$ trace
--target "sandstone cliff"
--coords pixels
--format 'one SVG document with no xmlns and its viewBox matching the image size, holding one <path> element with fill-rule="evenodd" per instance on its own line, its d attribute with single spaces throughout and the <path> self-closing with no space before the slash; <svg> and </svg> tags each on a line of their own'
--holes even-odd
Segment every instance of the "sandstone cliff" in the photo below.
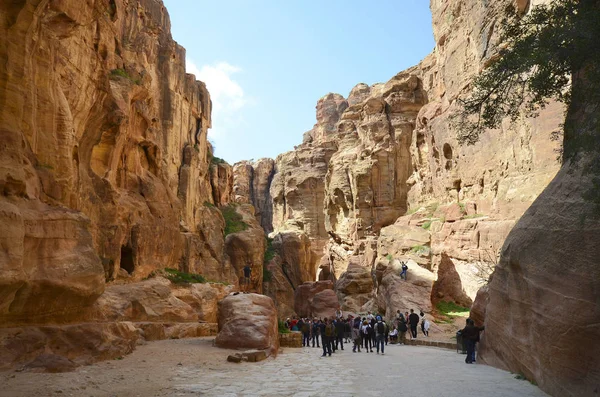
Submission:
<svg viewBox="0 0 600 397">
<path fill-rule="evenodd" d="M 25 0 L 0 4 L 0 137 L 0 354 L 8 359 L 2 365 L 26 364 L 46 349 L 80 363 L 119 356 L 132 350 L 138 339 L 207 335 L 216 332 L 216 301 L 235 288 L 243 265 L 249 260 L 257 264 L 254 291 L 261 292 L 265 236 L 251 208 L 243 205 L 232 208 L 245 226 L 224 238 L 229 222 L 222 214 L 233 194 L 233 168 L 215 159 L 206 134 L 211 125 L 211 100 L 204 84 L 185 72 L 185 50 L 171 38 L 169 15 L 160 0 L 49 1 Z M 232 284 L 226 288 L 217 283 L 184 289 L 163 279 L 143 281 L 166 267 L 204 275 L 205 279 Z M 92 344 L 84 348 L 82 335 L 89 332 Z"/>
<path fill-rule="evenodd" d="M 307 234 L 316 257 L 323 256 L 318 263 L 318 278 L 337 281 L 336 291 L 346 310 L 361 311 L 371 308 L 389 313 L 414 307 L 429 311 L 438 300 L 450 300 L 469 306 L 496 262 L 498 252 L 510 229 L 553 177 L 560 166 L 555 158 L 558 144 L 549 138 L 564 117 L 564 107 L 553 102 L 535 119 L 521 117 L 514 123 L 506 121 L 498 131 L 488 131 L 475 146 L 459 146 L 452 118 L 458 98 L 469 93 L 471 78 L 492 62 L 496 51 L 499 15 L 510 0 L 494 2 L 431 0 L 435 50 L 415 67 L 399 73 L 386 83 L 355 86 L 346 98 L 338 94 L 327 94 L 318 101 L 316 109 L 317 122 L 293 151 L 278 156 L 270 189 L 273 205 L 273 229 L 276 234 L 291 230 Z M 400 261 L 408 261 L 410 270 L 407 285 L 396 277 Z M 529 1 L 518 3 L 524 13 L 529 7 Z M 248 174 L 253 173 L 251 164 L 245 164 Z M 369 274 L 373 288 L 368 292 Z"/>
</svg>

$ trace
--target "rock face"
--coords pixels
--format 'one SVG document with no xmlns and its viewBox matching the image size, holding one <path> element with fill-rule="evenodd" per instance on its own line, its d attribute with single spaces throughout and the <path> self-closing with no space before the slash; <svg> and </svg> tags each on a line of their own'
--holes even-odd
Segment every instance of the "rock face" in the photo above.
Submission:
<svg viewBox="0 0 600 397">
<path fill-rule="evenodd" d="M 234 349 L 248 349 L 269 350 L 270 354 L 276 354 L 279 348 L 279 341 L 277 317 L 277 312 L 272 300 L 264 295 L 252 294 L 229 295 L 219 302 L 219 332 L 215 341 L 218 347 Z"/>
<path fill-rule="evenodd" d="M 255 208 L 255 215 L 266 233 L 273 232 L 273 210 L 272 201 L 269 190 L 274 173 L 275 162 L 272 159 L 264 158 L 252 163 L 247 161 L 243 161 L 235 164 L 233 168 L 234 179 L 233 184 L 233 198 L 236 203 L 251 203 Z"/>
<path fill-rule="evenodd" d="M 333 283 L 330 281 L 318 281 L 316 282 L 306 282 L 296 288 L 294 298 L 296 312 L 299 316 L 310 317 L 331 317 L 339 305 L 337 297 L 333 289 Z"/>
<path fill-rule="evenodd" d="M 574 166 L 567 163 L 511 231 L 503 247 L 499 263 L 489 285 L 489 296 L 485 314 L 485 337 L 479 352 L 484 362 L 523 374 L 552 395 L 593 395 L 600 384 L 600 337 L 598 304 L 600 287 L 600 268 L 597 261 L 599 254 L 600 224 L 597 218 L 597 204 L 584 198 L 592 183 L 593 175 L 585 174 L 582 165 Z"/>
<path fill-rule="evenodd" d="M 265 236 L 264 232 L 255 217 L 254 212 L 254 207 L 248 204 L 242 204 L 234 207 L 236 213 L 240 215 L 243 223 L 247 226 L 245 230 L 227 235 L 225 239 L 225 261 L 223 267 L 226 269 L 232 269 L 233 274 L 240 280 L 243 275 L 243 269 L 247 263 L 252 263 L 251 284 L 250 290 L 258 293 L 262 293 L 262 287 L 264 256 L 266 247 Z"/>
<path fill-rule="evenodd" d="M 171 39 L 168 13 L 160 1 L 146 0 L 134 3 L 117 0 L 90 4 L 53 1 L 40 5 L 33 0 L 0 5 L 0 13 L 6 17 L 0 25 L 0 35 L 12 38 L 0 47 L 0 57 L 5 60 L 0 76 L 0 102 L 12 105 L 0 108 L 0 213 L 2 257 L 0 272 L 2 303 L 0 322 L 4 325 L 26 322 L 70 322 L 103 292 L 105 282 L 121 276 L 138 281 L 157 269 L 171 267 L 202 273 L 206 270 L 215 280 L 232 281 L 228 270 L 214 271 L 223 264 L 223 242 L 216 238 L 222 228 L 222 218 L 219 211 L 208 206 L 227 204 L 231 193 L 232 169 L 226 164 L 211 165 L 212 149 L 207 143 L 207 130 L 211 125 L 211 102 L 205 85 L 185 72 L 185 51 Z"/>
</svg>

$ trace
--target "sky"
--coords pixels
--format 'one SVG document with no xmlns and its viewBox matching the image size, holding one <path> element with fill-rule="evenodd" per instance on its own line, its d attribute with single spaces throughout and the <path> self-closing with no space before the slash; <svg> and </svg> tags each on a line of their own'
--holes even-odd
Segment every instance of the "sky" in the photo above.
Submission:
<svg viewBox="0 0 600 397">
<path fill-rule="evenodd" d="M 163 0 L 171 17 L 171 29 L 174 39 L 186 49 L 186 71 L 207 84 L 213 102 L 212 127 L 209 131 L 209 139 L 215 147 L 215 155 L 232 164 L 241 160 L 256 160 L 263 157 L 275 157 L 301 143 L 303 133 L 311 129 L 316 121 L 315 107 L 319 98 L 333 91 L 346 97 L 357 83 L 373 84 L 386 81 L 399 72 L 418 63 L 434 49 L 429 0 L 382 0 L 378 1 L 338 0 Z"/>
</svg>

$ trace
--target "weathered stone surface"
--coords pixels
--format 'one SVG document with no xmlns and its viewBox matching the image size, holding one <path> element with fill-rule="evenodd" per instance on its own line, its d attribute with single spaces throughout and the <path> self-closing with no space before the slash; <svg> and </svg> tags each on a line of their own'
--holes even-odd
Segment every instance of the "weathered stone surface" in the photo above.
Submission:
<svg viewBox="0 0 600 397">
<path fill-rule="evenodd" d="M 224 264 L 224 267 L 234 269 L 235 273 L 238 277 L 238 281 L 242 279 L 243 275 L 243 269 L 247 263 L 252 263 L 251 283 L 250 290 L 258 293 L 262 293 L 262 287 L 264 256 L 266 248 L 266 243 L 264 231 L 254 216 L 254 207 L 249 204 L 240 204 L 235 207 L 236 212 L 242 216 L 242 220 L 248 226 L 245 230 L 227 235 L 225 241 L 225 246 L 224 251 L 226 256 Z"/>
<path fill-rule="evenodd" d="M 400 278 L 401 267 L 399 261 L 393 260 L 386 264 L 384 259 L 378 262 L 378 273 L 381 273 L 381 281 L 378 286 L 376 304 L 376 308 L 379 312 L 384 313 L 387 318 L 392 318 L 398 309 L 403 312 L 413 309 L 417 312 L 422 311 L 426 313 L 430 313 L 432 308 L 430 297 L 433 282 L 435 277 L 432 272 L 419 266 L 414 261 L 408 260 L 407 263 L 409 268 L 406 282 Z"/>
<path fill-rule="evenodd" d="M 471 308 L 469 317 L 475 321 L 475 326 L 483 326 L 485 321 L 487 304 L 489 303 L 489 289 L 488 285 L 483 285 L 477 293 L 476 297 Z"/>
<path fill-rule="evenodd" d="M 228 362 L 239 363 L 242 361 L 242 355 L 238 353 L 235 354 L 227 356 L 227 360 Z"/>
<path fill-rule="evenodd" d="M 457 267 L 453 260 L 446 254 L 442 252 L 440 262 L 437 273 L 437 279 L 434 283 L 431 293 L 431 299 L 433 302 L 444 301 L 452 301 L 464 307 L 471 307 L 474 299 L 470 297 L 463 286 L 460 275 L 457 270 Z"/>
<path fill-rule="evenodd" d="M 177 288 L 173 290 L 173 295 L 190 306 L 196 311 L 199 321 L 211 323 L 217 323 L 218 319 L 218 302 L 235 290 L 235 286 L 231 285 L 225 285 L 218 283 L 195 283 L 186 288 Z"/>
<path fill-rule="evenodd" d="M 266 296 L 251 293 L 247 294 L 230 295 L 219 302 L 219 332 L 215 340 L 216 345 L 223 348 L 269 350 L 270 354 L 276 354 L 279 347 L 277 312 L 272 299 Z"/>
<path fill-rule="evenodd" d="M 0 25 L 0 36 L 12 38 L 0 50 L 4 66 L 0 72 L 0 103 L 11 105 L 0 107 L 0 226 L 1 247 L 0 278 L 1 294 L 0 321 L 5 325 L 33 322 L 39 323 L 76 321 L 103 291 L 105 282 L 121 277 L 129 281 L 143 279 L 156 269 L 179 266 L 200 273 L 214 273 L 216 280 L 230 281 L 229 269 L 215 271 L 223 262 L 223 253 L 212 232 L 219 233 L 220 216 L 217 211 L 205 211 L 205 203 L 221 205 L 228 201 L 231 170 L 225 163 L 215 166 L 211 175 L 209 158 L 212 154 L 206 138 L 211 122 L 211 102 L 204 84 L 185 72 L 185 51 L 172 40 L 168 14 L 160 1 L 148 0 L 133 3 L 120 0 L 90 3 L 55 1 L 44 3 L 26 0 L 17 4 L 2 3 L 0 13 L 6 17 Z"/>
<path fill-rule="evenodd" d="M 30 372 L 41 372 L 56 373 L 69 372 L 75 370 L 78 365 L 72 361 L 65 357 L 52 354 L 41 354 L 32 361 L 24 366 L 24 370 Z"/>
<path fill-rule="evenodd" d="M 279 334 L 280 347 L 302 348 L 302 336 L 301 332 L 297 332 L 293 331 L 294 332 Z"/>
<path fill-rule="evenodd" d="M 80 213 L 64 209 L 50 207 L 40 203 L 27 202 L 16 198 L 6 198 L 0 202 L 0 321 L 3 325 L 31 323 L 62 322 L 78 318 L 81 312 L 95 300 L 105 290 L 104 269 L 94 249 L 89 231 L 89 220 Z"/>
<path fill-rule="evenodd" d="M 565 164 L 554 179 L 513 228 L 503 246 L 500 261 L 489 285 L 489 300 L 485 313 L 485 336 L 480 349 L 480 356 L 484 362 L 523 374 L 551 394 L 592 395 L 600 383 L 600 336 L 598 304 L 600 285 L 600 267 L 597 260 L 600 255 L 600 224 L 597 218 L 597 204 L 584 198 L 593 184 L 591 180 L 595 175 L 583 171 L 585 165 L 573 166 Z"/>
<path fill-rule="evenodd" d="M 313 302 L 316 295 L 326 290 L 333 292 L 333 282 L 327 279 L 326 281 L 306 282 L 296 288 L 294 295 L 294 305 L 296 313 L 300 316 L 309 317 L 315 317 L 317 309 L 314 305 Z M 324 298 L 331 298 L 331 294 L 321 297 Z M 322 305 L 319 310 L 323 309 Z M 337 309 L 337 305 L 333 310 Z"/>
<path fill-rule="evenodd" d="M 311 316 L 319 318 L 330 318 L 334 317 L 336 311 L 340 306 L 339 300 L 335 291 L 328 289 L 322 291 L 315 294 L 312 299 L 311 304 Z"/>
<path fill-rule="evenodd" d="M 41 355 L 51 354 L 71 361 L 78 365 L 90 364 L 97 361 L 116 358 L 127 354 L 134 350 L 139 338 L 136 328 L 130 322 L 120 322 L 116 323 L 90 323 L 56 326 L 51 325 L 38 327 L 0 328 L 0 354 L 3 358 L 0 362 L 0 369 L 13 368 L 33 362 Z M 43 356 L 38 360 L 39 366 L 35 366 L 40 369 L 46 368 L 52 372 L 52 363 L 56 360 L 45 360 Z M 41 365 L 43 361 L 47 361 L 48 366 Z"/>
<path fill-rule="evenodd" d="M 172 292 L 170 280 L 158 277 L 137 283 L 121 285 L 113 285 L 108 287 L 103 295 L 97 300 L 92 309 L 90 316 L 94 321 L 158 321 L 185 322 L 198 321 L 198 313 L 188 304 L 176 297 Z"/>
<path fill-rule="evenodd" d="M 234 177 L 233 182 L 234 201 L 238 203 L 249 203 L 254 205 L 256 217 L 267 234 L 273 231 L 273 203 L 270 194 L 270 189 L 271 183 L 275 170 L 275 163 L 272 159 L 266 158 L 262 158 L 253 163 L 248 161 L 242 161 L 235 164 L 233 168 Z"/>
<path fill-rule="evenodd" d="M 247 350 L 242 353 L 242 357 L 249 362 L 257 362 L 265 360 L 268 356 L 266 351 L 264 350 Z"/>
<path fill-rule="evenodd" d="M 351 262 L 347 269 L 336 282 L 335 289 L 342 307 L 343 311 L 359 312 L 363 312 L 362 306 L 374 297 L 374 282 L 370 267 L 366 267 L 356 262 Z"/>
</svg>

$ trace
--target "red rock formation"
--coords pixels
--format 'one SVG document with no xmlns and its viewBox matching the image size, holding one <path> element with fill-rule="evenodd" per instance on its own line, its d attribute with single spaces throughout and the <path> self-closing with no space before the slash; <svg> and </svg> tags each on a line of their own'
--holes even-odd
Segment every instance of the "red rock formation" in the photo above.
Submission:
<svg viewBox="0 0 600 397">
<path fill-rule="evenodd" d="M 597 261 L 600 256 L 600 224 L 597 218 L 598 205 L 585 197 L 593 183 L 594 173 L 584 172 L 584 165 L 574 166 L 566 164 L 512 230 L 503 247 L 500 261 L 490 282 L 488 303 L 485 310 L 485 330 L 479 356 L 486 363 L 518 373 L 535 382 L 544 390 L 553 395 L 594 395 L 600 384 L 600 316 L 599 310 L 600 268 Z M 483 295 L 475 304 L 480 307 L 485 304 Z"/>
<path fill-rule="evenodd" d="M 214 342 L 218 347 L 234 349 L 249 349 L 268 350 L 272 354 L 276 354 L 279 348 L 279 341 L 277 317 L 277 312 L 272 300 L 264 295 L 252 294 L 229 295 L 219 302 L 219 332 Z"/>
<path fill-rule="evenodd" d="M 331 316 L 339 305 L 337 298 L 333 290 L 333 282 L 326 280 L 328 281 L 306 282 L 296 288 L 294 296 L 294 305 L 296 313 L 300 316 L 306 317 L 317 316 Z M 316 302 L 314 300 L 319 293 L 320 295 Z M 331 291 L 324 294 L 320 294 L 325 291 Z M 334 311 L 330 313 L 331 309 Z"/>
</svg>

